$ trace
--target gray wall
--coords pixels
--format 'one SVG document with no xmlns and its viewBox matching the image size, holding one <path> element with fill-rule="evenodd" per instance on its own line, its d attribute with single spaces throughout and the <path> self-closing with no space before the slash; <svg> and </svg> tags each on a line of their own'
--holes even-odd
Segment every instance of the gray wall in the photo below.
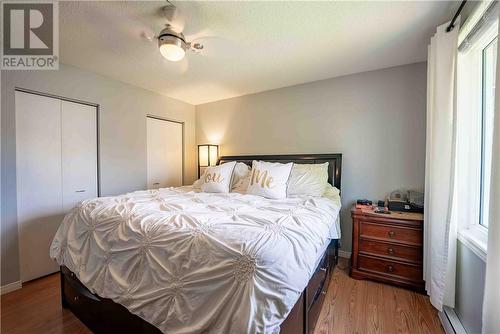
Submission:
<svg viewBox="0 0 500 334">
<path fill-rule="evenodd" d="M 220 143 L 222 154 L 332 153 L 343 153 L 342 195 L 343 209 L 341 214 L 342 228 L 342 249 L 350 251 L 351 247 L 351 222 L 349 209 L 356 198 L 384 199 L 390 191 L 400 188 L 424 189 L 426 88 L 426 63 L 419 63 L 341 77 L 254 94 L 196 106 L 196 143 Z"/>
<path fill-rule="evenodd" d="M 482 327 L 482 311 L 484 292 L 485 275 L 486 265 L 484 261 L 475 254 L 466 246 L 459 241 L 457 249 L 456 291 L 455 311 L 466 331 L 470 334 L 480 334 Z"/>
<path fill-rule="evenodd" d="M 1 282 L 2 286 L 19 280 L 19 261 L 16 213 L 15 124 L 15 111 L 14 88 L 19 87 L 100 104 L 100 131 L 101 195 L 106 196 L 146 188 L 147 177 L 146 162 L 146 114 L 151 114 L 185 122 L 185 184 L 192 183 L 196 176 L 195 115 L 195 107 L 186 103 L 70 66 L 61 65 L 59 71 L 2 71 L 1 86 L 1 196 Z"/>
</svg>

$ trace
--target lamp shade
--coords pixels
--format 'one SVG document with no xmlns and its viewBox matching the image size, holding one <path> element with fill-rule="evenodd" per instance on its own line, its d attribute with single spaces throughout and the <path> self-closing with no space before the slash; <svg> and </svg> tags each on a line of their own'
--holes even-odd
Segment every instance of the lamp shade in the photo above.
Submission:
<svg viewBox="0 0 500 334">
<path fill-rule="evenodd" d="M 204 167 L 209 165 L 209 149 L 208 145 L 200 145 L 198 148 L 198 164 L 201 168 L 202 166 Z"/>
<path fill-rule="evenodd" d="M 212 166 L 216 165 L 218 160 L 218 146 L 216 145 L 209 145 L 209 165 Z"/>
<path fill-rule="evenodd" d="M 204 144 L 202 145 L 198 145 L 198 177 L 202 176 L 201 175 L 201 168 L 206 167 L 213 166 L 217 164 L 219 156 L 219 146 L 210 144 Z"/>
</svg>

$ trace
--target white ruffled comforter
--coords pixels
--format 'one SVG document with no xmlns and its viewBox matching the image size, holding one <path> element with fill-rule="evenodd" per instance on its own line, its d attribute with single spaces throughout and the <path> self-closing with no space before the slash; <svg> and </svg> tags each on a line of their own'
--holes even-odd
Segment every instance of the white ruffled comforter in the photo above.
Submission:
<svg viewBox="0 0 500 334">
<path fill-rule="evenodd" d="M 273 333 L 279 331 L 279 326 L 296 302 L 311 276 L 318 260 L 330 238 L 340 238 L 336 222 L 340 206 L 340 197 L 331 189 L 329 197 L 300 197 L 281 200 L 271 200 L 256 196 L 236 193 L 224 194 L 213 194 L 198 192 L 188 187 L 133 192 L 119 196 L 98 198 L 85 201 L 67 214 L 52 243 L 50 254 L 60 265 L 64 265 L 76 274 L 82 283 L 99 296 L 113 300 L 157 327 L 165 333 Z"/>
</svg>

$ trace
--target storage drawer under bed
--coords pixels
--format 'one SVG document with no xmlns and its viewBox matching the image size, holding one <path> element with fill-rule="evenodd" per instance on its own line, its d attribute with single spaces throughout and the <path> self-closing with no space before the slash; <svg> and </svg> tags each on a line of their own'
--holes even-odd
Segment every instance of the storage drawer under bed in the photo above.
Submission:
<svg viewBox="0 0 500 334">
<path fill-rule="evenodd" d="M 63 307 L 68 308 L 93 332 L 98 334 L 102 333 L 143 334 L 162 334 L 159 329 L 131 313 L 127 309 L 121 305 L 116 303 L 109 299 L 101 298 L 91 293 L 78 279 L 75 274 L 62 265 L 61 270 L 61 275 L 62 301 Z M 121 322 L 116 320 L 121 317 L 129 319 L 126 322 Z"/>
<path fill-rule="evenodd" d="M 314 301 L 315 297 L 320 293 L 324 285 L 324 284 L 328 277 L 329 269 L 328 258 L 325 253 L 325 256 L 321 260 L 318 265 L 315 272 L 309 282 L 307 286 L 306 301 L 306 305 L 307 309 L 310 309 Z"/>
<path fill-rule="evenodd" d="M 62 302 L 63 308 L 68 308 L 89 328 L 95 333 L 109 333 L 160 334 L 159 329 L 130 312 L 123 306 L 114 302 L 110 299 L 102 298 L 92 293 L 79 281 L 78 277 L 65 266 L 61 266 L 61 282 Z M 319 263 L 315 272 L 308 285 L 287 318 L 282 325 L 282 332 L 288 334 L 311 333 L 320 314 L 325 297 L 331 275 L 332 268 L 335 264 L 335 257 L 327 251 Z M 335 239 L 329 247 L 336 248 L 338 244 Z"/>
</svg>

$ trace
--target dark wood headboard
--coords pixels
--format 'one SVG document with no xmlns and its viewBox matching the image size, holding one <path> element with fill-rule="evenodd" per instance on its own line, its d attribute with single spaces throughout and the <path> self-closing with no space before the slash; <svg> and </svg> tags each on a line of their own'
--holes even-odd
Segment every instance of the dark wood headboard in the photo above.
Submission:
<svg viewBox="0 0 500 334">
<path fill-rule="evenodd" d="M 218 164 L 234 161 L 245 163 L 251 167 L 253 160 L 258 160 L 272 162 L 286 163 L 290 162 L 297 163 L 310 163 L 319 164 L 327 162 L 329 163 L 328 170 L 328 182 L 340 190 L 341 188 L 341 176 L 342 154 L 302 154 L 280 155 L 253 155 L 231 156 L 224 156 L 220 157 Z"/>
</svg>

